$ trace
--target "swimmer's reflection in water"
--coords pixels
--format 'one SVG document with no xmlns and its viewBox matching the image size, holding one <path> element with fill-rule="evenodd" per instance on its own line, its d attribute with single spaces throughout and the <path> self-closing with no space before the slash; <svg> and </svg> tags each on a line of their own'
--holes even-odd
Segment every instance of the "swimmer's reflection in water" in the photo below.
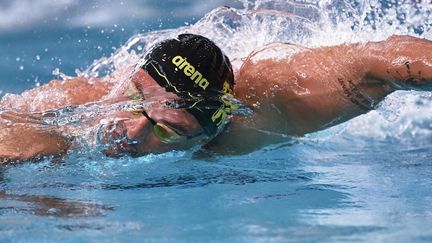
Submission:
<svg viewBox="0 0 432 243">
<path fill-rule="evenodd" d="M 151 102 L 151 106 L 102 114 L 93 122 L 101 124 L 97 135 L 100 142 L 106 145 L 105 153 L 111 157 L 126 154 L 134 156 L 177 150 L 189 149 L 202 144 L 207 151 L 224 154 L 249 152 L 268 144 L 278 142 L 290 136 L 300 136 L 339 124 L 371 110 L 390 93 L 400 89 L 432 90 L 432 41 L 409 36 L 393 36 L 383 41 L 341 45 L 311 49 L 291 44 L 276 43 L 268 45 L 250 54 L 243 62 L 240 69 L 233 71 L 229 60 L 213 42 L 204 37 L 191 34 L 183 34 L 174 39 L 169 39 L 157 44 L 151 49 L 130 79 L 119 85 L 112 82 L 105 82 L 101 79 L 80 77 L 64 81 L 53 81 L 46 85 L 27 91 L 20 95 L 6 95 L 0 103 L 2 112 L 0 120 L 0 158 L 5 162 L 35 159 L 45 156 L 62 156 L 68 153 L 75 137 L 65 135 L 61 128 L 44 128 L 34 123 L 20 122 L 6 117 L 7 112 L 41 112 L 62 107 L 92 103 L 105 104 L 107 97 L 116 97 L 134 102 Z M 233 97 L 252 109 L 253 116 L 231 116 L 239 106 L 229 100 Z M 38 98 L 42 93 L 45 99 L 42 103 Z M 270 58 L 275 53 L 279 54 L 277 58 Z"/>
<path fill-rule="evenodd" d="M 55 197 L 37 195 L 22 195 L 10 194 L 0 190 L 0 199 L 3 205 L 8 203 L 6 202 L 24 202 L 30 205 L 21 206 L 14 203 L 12 207 L 1 206 L 0 211 L 4 212 L 10 210 L 14 212 L 21 212 L 34 214 L 40 216 L 71 217 L 91 217 L 104 215 L 106 213 L 115 210 L 111 207 L 90 202 L 85 202 L 63 199 Z"/>
</svg>

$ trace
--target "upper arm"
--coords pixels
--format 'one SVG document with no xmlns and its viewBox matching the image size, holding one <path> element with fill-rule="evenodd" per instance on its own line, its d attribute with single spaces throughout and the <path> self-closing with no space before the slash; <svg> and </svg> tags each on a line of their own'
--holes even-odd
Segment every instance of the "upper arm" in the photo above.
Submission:
<svg viewBox="0 0 432 243">
<path fill-rule="evenodd" d="M 239 97 L 242 101 L 245 100 L 250 104 L 260 103 L 255 110 L 262 117 L 268 117 L 268 119 L 254 119 L 263 121 L 258 125 L 262 128 L 268 128 L 268 124 L 273 124 L 269 126 L 275 131 L 291 134 L 302 134 L 316 131 L 340 123 L 369 110 L 364 100 L 359 100 L 357 95 L 364 91 L 366 96 L 371 90 L 363 89 L 362 85 L 364 81 L 366 70 L 360 56 L 358 44 L 336 46 L 310 49 L 305 48 L 285 58 L 269 58 L 255 61 L 251 60 L 245 62 L 238 78 L 237 86 L 242 91 Z"/>
</svg>

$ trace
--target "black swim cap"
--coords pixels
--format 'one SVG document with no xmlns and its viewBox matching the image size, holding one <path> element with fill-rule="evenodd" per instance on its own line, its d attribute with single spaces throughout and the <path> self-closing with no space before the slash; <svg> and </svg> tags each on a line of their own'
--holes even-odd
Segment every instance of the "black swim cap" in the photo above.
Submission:
<svg viewBox="0 0 432 243">
<path fill-rule="evenodd" d="M 192 114 L 198 121 L 203 128 L 206 135 L 211 136 L 217 132 L 218 128 L 226 119 L 231 113 L 235 106 L 225 98 L 233 95 L 234 79 L 231 63 L 226 55 L 210 40 L 202 36 L 191 34 L 181 34 L 175 39 L 171 39 L 165 40 L 155 45 L 148 53 L 145 58 L 145 62 L 142 68 L 160 85 L 166 89 L 166 91 L 175 93 L 182 98 L 186 110 Z"/>
</svg>

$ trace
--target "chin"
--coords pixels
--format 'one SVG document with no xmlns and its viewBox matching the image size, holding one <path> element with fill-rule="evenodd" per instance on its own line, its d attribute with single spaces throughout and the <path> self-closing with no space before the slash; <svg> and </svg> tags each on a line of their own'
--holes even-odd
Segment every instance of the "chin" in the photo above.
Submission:
<svg viewBox="0 0 432 243">
<path fill-rule="evenodd" d="M 102 152 L 106 155 L 110 157 L 119 157 L 123 155 L 127 155 L 134 156 L 137 152 L 133 145 L 129 144 L 132 142 L 127 138 L 126 134 L 126 130 L 121 126 L 115 126 L 113 123 L 103 124 L 98 134 L 98 142 L 103 146 L 105 146 L 105 148 Z"/>
</svg>

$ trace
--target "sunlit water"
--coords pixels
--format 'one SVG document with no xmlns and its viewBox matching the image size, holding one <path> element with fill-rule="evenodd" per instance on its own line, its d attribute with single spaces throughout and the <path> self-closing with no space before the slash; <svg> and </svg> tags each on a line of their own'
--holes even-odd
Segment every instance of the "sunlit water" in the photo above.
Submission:
<svg viewBox="0 0 432 243">
<path fill-rule="evenodd" d="M 383 241 L 387 242 L 432 241 L 432 95 L 426 92 L 396 92 L 380 104 L 376 110 L 339 126 L 284 143 L 270 146 L 246 155 L 213 157 L 204 160 L 195 158 L 191 152 L 174 152 L 137 158 L 110 159 L 84 150 L 73 153 L 63 162 L 47 161 L 1 166 L 0 239 L 16 241 L 111 241 L 214 242 L 347 241 Z M 79 75 L 102 76 L 114 73 L 120 67 L 131 64 L 130 56 L 141 56 L 154 42 L 185 32 L 203 34 L 214 40 L 233 58 L 243 58 L 255 49 L 274 41 L 291 42 L 312 47 L 360 41 L 384 39 L 392 34 L 409 34 L 432 39 L 430 5 L 426 3 L 414 5 L 410 0 L 404 3 L 388 1 L 327 1 L 298 3 L 282 1 L 245 2 L 244 9 L 220 8 L 211 12 L 192 26 L 169 30 L 139 34 L 117 49 L 111 57 L 102 59 L 79 71 Z M 119 78 L 129 78 L 126 73 Z"/>
</svg>

